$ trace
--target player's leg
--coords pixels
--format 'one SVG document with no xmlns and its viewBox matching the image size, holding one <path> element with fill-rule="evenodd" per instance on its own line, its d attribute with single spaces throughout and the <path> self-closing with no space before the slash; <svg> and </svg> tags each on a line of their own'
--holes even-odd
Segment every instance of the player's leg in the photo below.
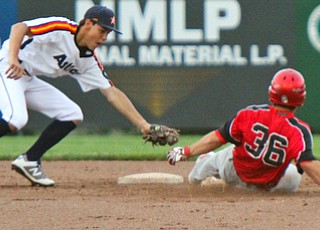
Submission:
<svg viewBox="0 0 320 230">
<path fill-rule="evenodd" d="M 300 184 L 302 178 L 301 174 L 299 174 L 296 166 L 290 163 L 284 175 L 279 182 L 276 187 L 270 190 L 272 191 L 291 192 L 295 192 L 298 188 Z"/>
<path fill-rule="evenodd" d="M 0 66 L 0 108 L 2 115 L 0 122 L 0 137 L 12 132 L 19 130 L 24 127 L 28 120 L 28 114 L 26 104 L 25 93 L 26 88 L 27 90 L 28 79 L 27 77 L 23 77 L 18 80 L 8 79 L 5 76 L 4 72 L 4 68 Z"/>
<path fill-rule="evenodd" d="M 42 132 L 42 133 L 38 139 L 25 154 L 18 157 L 12 164 L 22 170 L 23 175 L 34 184 L 45 186 L 50 186 L 54 185 L 54 181 L 46 177 L 42 172 L 40 159 L 45 153 L 48 150 L 64 138 L 69 133 L 76 128 L 76 124 L 80 123 L 83 119 L 83 115 L 80 107 L 76 104 L 60 91 L 51 85 L 37 78 L 34 78 L 32 84 L 29 88 L 29 90 L 26 94 L 26 97 L 28 108 L 42 113 L 55 120 Z M 39 177 L 33 173 L 35 166 L 39 175 Z M 30 163 L 34 168 L 24 167 Z"/>
<path fill-rule="evenodd" d="M 221 178 L 221 176 L 226 177 L 223 171 L 225 167 L 224 164 L 228 163 L 228 159 L 232 158 L 232 152 L 233 146 L 230 146 L 216 152 L 211 152 L 199 156 L 193 168 L 189 174 L 189 183 L 194 184 L 199 183 L 206 179 L 208 177 L 215 177 L 219 179 L 224 179 L 226 178 Z"/>
<path fill-rule="evenodd" d="M 213 176 L 218 178 L 219 176 L 219 170 L 215 163 L 217 156 L 218 152 L 208 152 L 210 153 L 203 154 L 198 157 L 196 161 L 194 166 L 189 174 L 188 179 L 190 184 L 199 184 L 208 177 L 209 177 Z"/>
<path fill-rule="evenodd" d="M 83 115 L 81 110 L 79 106 L 60 91 L 53 86 L 37 78 L 36 78 L 30 93 L 26 93 L 27 104 L 28 108 L 39 112 L 55 120 L 44 130 L 39 138 L 33 146 L 26 152 L 28 159 L 33 160 L 39 160 L 46 151 L 56 144 L 61 140 L 74 129 L 83 119 Z"/>
<path fill-rule="evenodd" d="M 18 80 L 7 79 L 4 75 L 3 71 L 1 75 L 0 90 L 0 108 L 2 113 L 2 117 L 0 121 L 0 130 L 1 136 L 13 131 L 21 129 L 27 122 L 28 118 L 26 103 L 25 93 L 28 88 L 29 83 L 31 79 L 30 77 L 24 76 Z M 12 164 L 13 169 L 20 173 L 32 182 L 30 178 L 45 185 L 51 185 L 55 183 L 51 180 L 46 178 L 41 169 L 41 165 L 37 162 L 28 161 L 23 156 L 19 156 Z M 28 177 L 25 175 L 33 175 Z M 25 172 L 30 172 L 29 174 Z"/>
</svg>

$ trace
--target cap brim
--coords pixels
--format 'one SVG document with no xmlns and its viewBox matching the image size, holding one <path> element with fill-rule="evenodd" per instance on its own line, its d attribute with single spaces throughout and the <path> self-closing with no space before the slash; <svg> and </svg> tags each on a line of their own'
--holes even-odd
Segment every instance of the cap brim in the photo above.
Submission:
<svg viewBox="0 0 320 230">
<path fill-rule="evenodd" d="M 113 27 L 106 25 L 98 23 L 99 25 L 106 29 L 111 30 L 119 34 L 122 34 L 122 32 L 118 30 Z"/>
</svg>

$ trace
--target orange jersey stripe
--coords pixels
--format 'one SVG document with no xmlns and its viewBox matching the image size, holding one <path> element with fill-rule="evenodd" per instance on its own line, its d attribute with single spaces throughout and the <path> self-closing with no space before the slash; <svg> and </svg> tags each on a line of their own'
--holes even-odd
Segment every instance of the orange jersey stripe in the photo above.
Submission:
<svg viewBox="0 0 320 230">
<path fill-rule="evenodd" d="M 69 31 L 73 34 L 75 34 L 77 29 L 77 25 L 73 25 L 66 22 L 56 21 L 54 22 L 52 22 L 39 25 L 30 27 L 30 31 L 31 31 L 33 35 L 39 35 L 54 31 L 55 30 L 64 30 Z"/>
<path fill-rule="evenodd" d="M 98 65 L 101 70 L 104 70 L 104 67 L 98 58 L 96 52 L 94 52 L 94 57 L 98 64 Z"/>
<path fill-rule="evenodd" d="M 94 57 L 98 65 L 102 72 L 105 77 L 106 78 L 107 78 L 111 86 L 115 86 L 113 82 L 109 79 L 106 73 L 103 65 L 99 60 L 97 56 L 96 52 L 94 52 Z"/>
</svg>

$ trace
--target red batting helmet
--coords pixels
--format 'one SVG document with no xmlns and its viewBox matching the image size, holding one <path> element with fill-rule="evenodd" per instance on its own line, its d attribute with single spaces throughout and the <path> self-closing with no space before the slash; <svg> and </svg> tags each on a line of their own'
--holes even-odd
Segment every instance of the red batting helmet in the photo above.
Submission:
<svg viewBox="0 0 320 230">
<path fill-rule="evenodd" d="M 274 104 L 279 105 L 294 107 L 298 107 L 302 106 L 305 100 L 306 96 L 306 87 L 304 79 L 301 73 L 291 68 L 287 68 L 279 71 L 275 74 L 273 78 L 269 87 L 269 98 L 270 102 Z"/>
</svg>

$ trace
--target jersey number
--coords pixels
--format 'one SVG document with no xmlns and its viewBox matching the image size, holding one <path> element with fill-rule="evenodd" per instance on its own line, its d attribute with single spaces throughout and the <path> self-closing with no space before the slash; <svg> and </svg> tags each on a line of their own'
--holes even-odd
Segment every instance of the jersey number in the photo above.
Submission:
<svg viewBox="0 0 320 230">
<path fill-rule="evenodd" d="M 257 134 L 257 135 L 252 146 L 246 143 L 245 147 L 247 151 L 252 157 L 256 158 L 260 158 L 261 156 L 264 163 L 271 166 L 276 166 L 280 165 L 284 162 L 286 154 L 285 148 L 288 146 L 288 140 L 283 136 L 276 133 L 271 133 L 273 134 L 268 135 L 268 127 L 261 125 L 263 124 L 256 123 L 253 127 L 253 132 Z"/>
</svg>

